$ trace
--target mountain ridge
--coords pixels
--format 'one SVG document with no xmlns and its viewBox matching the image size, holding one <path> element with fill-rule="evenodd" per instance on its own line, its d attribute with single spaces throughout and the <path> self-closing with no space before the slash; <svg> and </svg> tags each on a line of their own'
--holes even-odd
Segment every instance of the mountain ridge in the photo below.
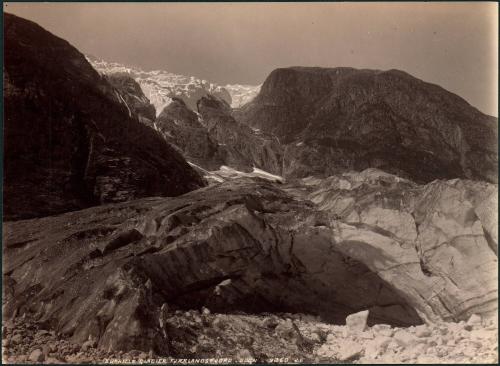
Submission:
<svg viewBox="0 0 500 366">
<path fill-rule="evenodd" d="M 250 102 L 232 113 L 238 121 L 276 135 L 291 152 L 289 166 L 283 175 L 302 176 L 309 174 L 333 174 L 340 169 L 362 170 L 371 166 L 406 174 L 418 181 L 428 181 L 438 178 L 452 178 L 457 177 L 496 180 L 497 170 L 497 147 L 498 123 L 496 118 L 485 115 L 458 96 L 434 84 L 427 83 L 399 70 L 386 71 L 348 68 L 295 67 L 275 69 L 265 81 L 259 94 Z M 336 166 L 318 161 L 325 154 L 333 160 Z M 292 144 L 302 144 L 304 152 L 298 152 Z"/>
<path fill-rule="evenodd" d="M 192 110 L 196 112 L 196 104 L 197 100 L 206 95 L 211 94 L 224 100 L 234 107 L 240 106 L 244 104 L 254 97 L 260 86 L 233 84 L 222 85 L 192 76 L 177 74 L 162 69 L 146 71 L 136 67 L 130 67 L 117 62 L 109 62 L 91 55 L 87 55 L 86 57 L 96 70 L 102 74 L 110 74 L 119 72 L 123 72 L 128 74 L 138 82 L 146 95 L 156 107 L 157 115 L 170 103 L 172 98 L 175 97 L 183 99 Z"/>
</svg>

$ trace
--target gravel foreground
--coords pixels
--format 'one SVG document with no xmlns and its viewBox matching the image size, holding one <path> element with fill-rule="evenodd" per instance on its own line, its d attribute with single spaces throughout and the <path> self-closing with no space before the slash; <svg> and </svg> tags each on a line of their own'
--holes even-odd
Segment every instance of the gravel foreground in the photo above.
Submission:
<svg viewBox="0 0 500 366">
<path fill-rule="evenodd" d="M 185 364 L 206 363 L 210 364 L 251 363 L 451 363 L 498 363 L 498 324 L 496 319 L 484 320 L 475 314 L 466 322 L 423 325 L 400 328 L 379 324 L 370 327 L 366 326 L 367 311 L 348 316 L 345 326 L 327 324 L 312 316 L 300 314 L 211 314 L 207 308 L 200 312 L 193 310 L 185 312 L 177 311 L 169 316 L 165 325 L 170 352 L 169 356 L 157 355 L 152 351 L 131 350 L 127 352 L 97 349 L 95 340 L 90 339 L 82 344 L 75 344 L 53 331 L 43 329 L 42 325 L 25 316 L 4 322 L 2 329 L 2 346 L 3 363 L 42 363 L 51 364 L 74 363 L 172 363 Z"/>
</svg>

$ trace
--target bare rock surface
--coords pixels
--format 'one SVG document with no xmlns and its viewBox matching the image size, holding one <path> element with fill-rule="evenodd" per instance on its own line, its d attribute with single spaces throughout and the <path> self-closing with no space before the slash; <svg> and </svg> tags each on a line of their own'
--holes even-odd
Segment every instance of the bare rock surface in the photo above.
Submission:
<svg viewBox="0 0 500 366">
<path fill-rule="evenodd" d="M 144 94 L 139 84 L 127 73 L 114 73 L 106 75 L 106 78 L 111 85 L 116 89 L 121 99 L 126 105 L 129 112 L 137 117 L 139 121 L 151 127 L 156 117 L 156 111 L 154 106 Z"/>
<path fill-rule="evenodd" d="M 346 223 L 341 235 L 348 239 L 344 253 L 364 263 L 383 278 L 411 298 L 420 316 L 428 321 L 443 319 L 456 321 L 466 319 L 473 313 L 494 313 L 497 308 L 497 244 L 488 233 L 489 220 L 482 221 L 476 213 L 487 207 L 495 211 L 497 186 L 489 183 L 465 180 L 435 181 L 423 186 L 375 169 L 369 169 L 359 173 L 347 173 L 325 179 L 309 178 L 301 180 L 295 187 L 291 183 L 286 189 L 291 194 L 311 200 L 318 207 Z M 373 231 L 368 238 L 362 235 L 360 229 L 369 226 Z M 398 244 L 392 247 L 386 240 L 389 236 Z M 370 249 L 366 246 L 360 242 L 370 242 Z"/>
<path fill-rule="evenodd" d="M 328 176 L 351 170 L 361 171 L 372 166 L 420 182 L 427 183 L 435 179 L 469 178 L 496 182 L 498 169 L 498 119 L 485 115 L 470 105 L 466 101 L 436 85 L 427 83 L 399 70 L 359 70 L 351 68 L 291 67 L 276 69 L 270 74 L 253 100 L 233 113 L 237 120 L 268 133 L 276 135 L 285 146 L 283 176 L 287 177 Z"/>
<path fill-rule="evenodd" d="M 173 98 L 172 102 L 164 108 L 154 122 L 154 126 L 170 144 L 178 149 L 188 161 L 209 170 L 217 170 L 220 166 L 225 164 L 225 154 L 218 141 L 211 136 L 208 130 L 201 122 L 199 116 L 188 107 L 182 99 Z"/>
<path fill-rule="evenodd" d="M 139 122 L 117 89 L 95 71 L 82 54 L 67 42 L 51 34 L 34 23 L 10 14 L 5 14 L 4 123 L 4 219 L 14 219 L 44 216 L 78 209 L 108 202 L 118 202 L 148 196 L 175 196 L 203 186 L 204 182 L 179 153 L 167 144 L 157 132 Z"/>
<path fill-rule="evenodd" d="M 228 166 L 244 172 L 251 172 L 254 167 L 276 174 L 280 174 L 282 166 L 282 149 L 278 140 L 274 137 L 251 128 L 234 120 L 229 105 L 224 100 L 208 95 L 201 98 L 197 104 L 197 113 L 193 112 L 183 100 L 176 98 L 167 106 L 163 110 L 154 123 L 154 128 L 158 130 L 167 141 L 178 149 L 186 158 L 190 162 L 208 171 L 217 171 L 222 166 Z"/>
<path fill-rule="evenodd" d="M 264 133 L 260 130 L 251 128 L 236 121 L 231 114 L 231 110 L 228 104 L 222 100 L 209 95 L 200 99 L 197 104 L 198 111 L 202 122 L 213 140 L 218 142 L 220 151 L 224 161 L 224 165 L 230 166 L 236 169 L 246 171 L 251 171 L 253 167 L 260 168 L 270 173 L 280 175 L 282 170 L 282 147 L 277 138 L 272 135 Z"/>
<path fill-rule="evenodd" d="M 4 228 L 4 253 L 5 313 L 9 316 L 29 311 L 58 331 L 79 342 L 95 338 L 99 348 L 109 350 L 152 349 L 159 354 L 168 354 L 158 320 L 160 309 L 165 302 L 174 309 L 208 308 L 216 312 L 244 311 L 248 312 L 285 311 L 317 314 L 325 321 L 343 324 L 346 316 L 357 311 L 369 310 L 368 325 L 382 323 L 400 326 L 466 320 L 474 313 L 488 317 L 497 310 L 497 258 L 481 230 L 481 223 L 473 208 L 484 203 L 481 197 L 488 197 L 491 185 L 469 181 L 437 181 L 423 187 L 376 170 L 350 176 L 333 177 L 325 183 L 329 189 L 308 185 L 280 187 L 265 180 L 242 178 L 192 192 L 177 198 L 149 198 L 126 203 L 107 205 L 47 218 L 5 223 Z M 386 220 L 362 222 L 360 212 L 380 205 L 395 212 L 407 212 L 418 228 L 418 237 L 391 232 Z M 342 211 L 325 210 L 340 184 L 344 198 L 353 204 Z"/>
</svg>

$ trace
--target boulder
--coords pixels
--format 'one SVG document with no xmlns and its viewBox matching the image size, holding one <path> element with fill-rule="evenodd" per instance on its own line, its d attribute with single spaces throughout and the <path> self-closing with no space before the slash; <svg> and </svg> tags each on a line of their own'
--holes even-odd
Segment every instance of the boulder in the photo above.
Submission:
<svg viewBox="0 0 500 366">
<path fill-rule="evenodd" d="M 288 340 L 288 341 L 297 339 L 298 335 L 295 329 L 291 320 L 287 318 L 287 321 L 281 322 L 276 326 L 275 331 L 278 336 L 283 339 Z"/>
<path fill-rule="evenodd" d="M 415 328 L 415 335 L 420 338 L 423 338 L 430 337 L 432 333 L 431 332 L 426 325 L 420 325 Z"/>
<path fill-rule="evenodd" d="M 363 353 L 364 349 L 359 343 L 347 340 L 342 342 L 338 344 L 338 350 L 337 355 L 339 361 L 353 361 L 361 357 Z"/>
<path fill-rule="evenodd" d="M 481 326 L 482 324 L 482 320 L 481 316 L 476 314 L 472 314 L 469 318 L 467 322 L 467 325 L 474 326 Z"/>
<path fill-rule="evenodd" d="M 365 344 L 364 349 L 364 356 L 369 359 L 373 359 L 380 355 L 384 353 L 387 347 L 392 340 L 392 338 L 378 335 L 374 338 L 376 339 L 371 340 Z"/>
<path fill-rule="evenodd" d="M 31 352 L 28 359 L 29 359 L 29 361 L 36 363 L 40 363 L 44 361 L 45 357 L 41 349 L 37 348 Z"/>
<path fill-rule="evenodd" d="M 10 341 L 13 345 L 20 344 L 23 340 L 23 336 L 20 334 L 14 334 L 11 339 Z"/>
<path fill-rule="evenodd" d="M 406 330 L 401 329 L 401 330 L 396 331 L 393 336 L 393 338 L 397 343 L 400 346 L 405 348 L 409 348 L 417 345 L 417 344 L 422 342 L 422 340 L 421 340 Z"/>
<path fill-rule="evenodd" d="M 364 332 L 367 328 L 367 323 L 369 312 L 370 311 L 366 310 L 360 312 L 349 315 L 346 319 L 346 325 L 350 331 L 355 332 Z"/>
<path fill-rule="evenodd" d="M 82 344 L 81 349 L 82 352 L 85 352 L 92 348 L 94 348 L 96 346 L 96 342 L 93 340 L 88 340 Z"/>
</svg>

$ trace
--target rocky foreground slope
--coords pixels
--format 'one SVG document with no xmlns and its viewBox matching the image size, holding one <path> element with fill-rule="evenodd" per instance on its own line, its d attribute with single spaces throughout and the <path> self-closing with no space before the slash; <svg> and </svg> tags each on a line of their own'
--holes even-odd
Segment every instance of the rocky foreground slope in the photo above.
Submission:
<svg viewBox="0 0 500 366">
<path fill-rule="evenodd" d="M 404 72 L 396 70 L 382 71 L 345 68 L 323 68 L 293 67 L 274 70 L 266 80 L 256 98 L 235 112 L 236 120 L 268 133 L 275 134 L 284 145 L 284 165 L 282 175 L 286 177 L 327 176 L 350 170 L 361 170 L 374 167 L 420 182 L 426 183 L 435 179 L 465 178 L 492 181 L 497 181 L 498 150 L 498 119 L 483 114 L 459 97 L 435 85 L 421 81 Z"/>
<path fill-rule="evenodd" d="M 159 320 L 166 305 L 169 311 L 208 308 L 215 312 L 295 312 L 316 314 L 324 321 L 342 324 L 346 316 L 356 311 L 369 310 L 368 325 L 383 323 L 400 326 L 466 320 L 473 314 L 481 314 L 486 320 L 497 311 L 497 231 L 487 223 L 495 221 L 495 186 L 473 181 L 439 181 L 423 186 L 377 171 L 367 171 L 363 173 L 333 177 L 317 190 L 318 186 L 307 187 L 307 181 L 285 187 L 261 180 L 244 178 L 226 182 L 173 198 L 148 198 L 127 203 L 111 204 L 57 216 L 4 224 L 4 314 L 8 317 L 27 312 L 47 326 L 78 343 L 93 338 L 100 349 L 153 351 L 161 355 L 168 354 L 166 335 Z"/>
<path fill-rule="evenodd" d="M 82 54 L 67 42 L 49 33 L 34 23 L 10 14 L 4 14 L 5 47 L 4 80 L 4 103 L 5 107 L 4 136 L 4 218 L 11 219 L 41 216 L 73 210 L 108 202 L 115 202 L 153 195 L 178 195 L 203 186 L 203 181 L 178 152 L 171 148 L 157 132 L 140 123 L 120 93 L 104 78 L 95 71 Z"/>
<path fill-rule="evenodd" d="M 367 327 L 361 322 L 352 323 L 352 317 L 359 317 L 360 313 L 352 315 L 348 318 L 349 325 L 343 326 L 326 324 L 311 315 L 283 313 L 274 314 L 264 313 L 256 315 L 244 314 L 213 314 L 206 308 L 198 310 L 169 312 L 164 323 L 170 337 L 166 340 L 170 355 L 158 355 L 152 351 L 128 350 L 124 352 L 97 348 L 96 340 L 90 339 L 82 343 L 74 343 L 58 333 L 44 329 L 44 325 L 25 317 L 19 317 L 4 324 L 4 340 L 3 361 L 10 363 L 47 363 L 51 364 L 72 363 L 132 362 L 136 364 L 143 363 L 178 363 L 184 360 L 193 364 L 197 360 L 207 363 L 227 364 L 270 363 L 321 363 L 325 364 L 346 363 L 374 364 L 379 363 L 445 363 L 449 364 L 466 363 L 498 363 L 498 325 L 496 319 L 487 321 L 474 314 L 467 322 L 412 326 L 405 328 L 399 328 L 384 324 Z"/>
</svg>

